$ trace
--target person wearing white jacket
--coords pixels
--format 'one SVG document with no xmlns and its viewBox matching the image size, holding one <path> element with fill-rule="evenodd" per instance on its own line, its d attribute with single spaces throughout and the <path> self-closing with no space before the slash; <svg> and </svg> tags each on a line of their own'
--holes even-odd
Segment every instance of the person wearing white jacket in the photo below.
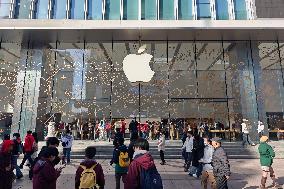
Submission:
<svg viewBox="0 0 284 189">
<path fill-rule="evenodd" d="M 63 148 L 63 155 L 64 153 L 63 160 L 61 161 L 65 162 L 65 158 L 67 158 L 67 164 L 71 163 L 70 162 L 71 150 L 73 143 L 74 138 L 73 137 L 71 134 L 71 133 L 68 129 L 65 134 L 62 135 L 61 140 Z"/>
<path fill-rule="evenodd" d="M 163 132 L 160 132 L 160 135 L 158 143 L 158 150 L 160 153 L 160 157 L 162 162 L 159 164 L 164 165 L 165 165 L 165 160 L 164 156 L 165 148 L 165 131 L 161 131 Z"/>
<path fill-rule="evenodd" d="M 190 131 L 187 132 L 187 137 L 185 142 L 182 148 L 183 149 L 187 150 L 186 151 L 186 158 L 185 162 L 186 160 L 185 165 L 186 163 L 185 167 L 185 171 L 186 173 L 191 165 L 192 157 L 191 152 L 192 154 L 193 144 L 193 138 L 194 140 L 193 133 Z"/>
</svg>

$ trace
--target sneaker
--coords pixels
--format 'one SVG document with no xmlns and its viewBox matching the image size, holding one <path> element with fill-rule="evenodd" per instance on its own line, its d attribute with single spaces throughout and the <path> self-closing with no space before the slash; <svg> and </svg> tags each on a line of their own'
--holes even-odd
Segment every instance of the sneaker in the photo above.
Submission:
<svg viewBox="0 0 284 189">
<path fill-rule="evenodd" d="M 191 175 L 195 178 L 200 178 L 195 174 Z"/>
<path fill-rule="evenodd" d="M 165 165 L 165 162 L 162 162 L 159 164 L 164 165 Z"/>
</svg>

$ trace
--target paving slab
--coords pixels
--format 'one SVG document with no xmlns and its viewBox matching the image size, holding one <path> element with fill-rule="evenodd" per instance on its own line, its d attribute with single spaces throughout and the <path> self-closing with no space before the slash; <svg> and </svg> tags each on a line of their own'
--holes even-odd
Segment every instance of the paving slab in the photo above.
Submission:
<svg viewBox="0 0 284 189">
<path fill-rule="evenodd" d="M 259 160 L 255 159 L 243 159 L 241 160 L 230 160 L 231 167 L 232 173 L 231 177 L 229 181 L 229 189 L 256 189 L 258 188 L 261 176 L 261 170 L 259 164 Z M 163 178 L 164 189 L 197 189 L 201 188 L 200 184 L 200 180 L 189 176 L 183 171 L 183 160 L 167 160 L 167 164 L 165 166 L 161 166 L 158 160 L 155 160 L 158 170 Z M 70 189 L 74 188 L 74 181 L 76 169 L 81 161 L 75 159 L 70 166 L 69 164 L 63 171 L 57 182 L 57 189 Z M 98 160 L 98 162 L 102 164 L 104 171 L 105 175 L 106 183 L 105 189 L 115 189 L 114 168 L 108 164 L 109 160 Z M 13 186 L 13 189 L 32 189 L 32 182 L 28 179 L 27 172 L 27 168 L 23 171 L 25 175 L 23 179 L 16 181 Z M 276 159 L 273 165 L 276 173 L 279 178 L 280 184 L 284 184 L 284 171 L 283 160 L 279 159 Z M 271 189 L 271 180 L 268 179 L 268 185 Z M 121 182 L 121 188 L 123 189 L 123 185 Z"/>
</svg>

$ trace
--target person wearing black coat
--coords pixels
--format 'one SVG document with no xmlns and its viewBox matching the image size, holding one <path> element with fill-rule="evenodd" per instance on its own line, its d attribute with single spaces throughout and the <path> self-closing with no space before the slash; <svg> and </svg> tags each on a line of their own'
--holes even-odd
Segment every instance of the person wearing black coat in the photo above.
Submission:
<svg viewBox="0 0 284 189">
<path fill-rule="evenodd" d="M 198 161 L 203 157 L 204 153 L 204 146 L 205 148 L 203 137 L 202 139 L 199 135 L 195 135 L 194 138 L 193 144 L 192 157 L 192 166 L 196 167 L 197 169 L 196 173 L 192 175 L 195 177 L 199 177 L 201 175 L 202 171 L 202 164 Z"/>
</svg>

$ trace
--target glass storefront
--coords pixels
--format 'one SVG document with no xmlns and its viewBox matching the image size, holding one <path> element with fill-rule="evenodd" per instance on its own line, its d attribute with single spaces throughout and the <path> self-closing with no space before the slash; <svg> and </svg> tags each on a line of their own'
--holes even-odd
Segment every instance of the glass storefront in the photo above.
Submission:
<svg viewBox="0 0 284 189">
<path fill-rule="evenodd" d="M 260 120 L 271 129 L 282 128 L 284 120 L 284 92 L 283 71 L 284 43 L 275 41 L 141 41 L 121 41 L 89 43 L 65 43 L 60 41 L 56 43 L 44 44 L 27 44 L 1 43 L 0 56 L 0 95 L 1 111 L 0 130 L 6 132 L 19 130 L 23 134 L 29 129 L 36 129 L 41 135 L 47 121 L 52 115 L 57 122 L 62 121 L 68 123 L 78 120 L 83 123 L 104 118 L 110 120 L 138 118 L 140 113 L 141 122 L 148 120 L 181 120 L 193 125 L 204 121 L 211 124 L 218 122 L 222 123 L 226 128 L 235 128 L 240 129 L 240 124 L 245 117 L 254 126 Z M 139 90 L 138 84 L 131 84 L 124 73 L 123 68 L 123 59 L 130 54 L 136 54 L 141 44 L 146 44 L 146 53 L 151 54 L 153 57 L 149 65 L 155 73 L 150 83 L 142 83 Z"/>
</svg>

